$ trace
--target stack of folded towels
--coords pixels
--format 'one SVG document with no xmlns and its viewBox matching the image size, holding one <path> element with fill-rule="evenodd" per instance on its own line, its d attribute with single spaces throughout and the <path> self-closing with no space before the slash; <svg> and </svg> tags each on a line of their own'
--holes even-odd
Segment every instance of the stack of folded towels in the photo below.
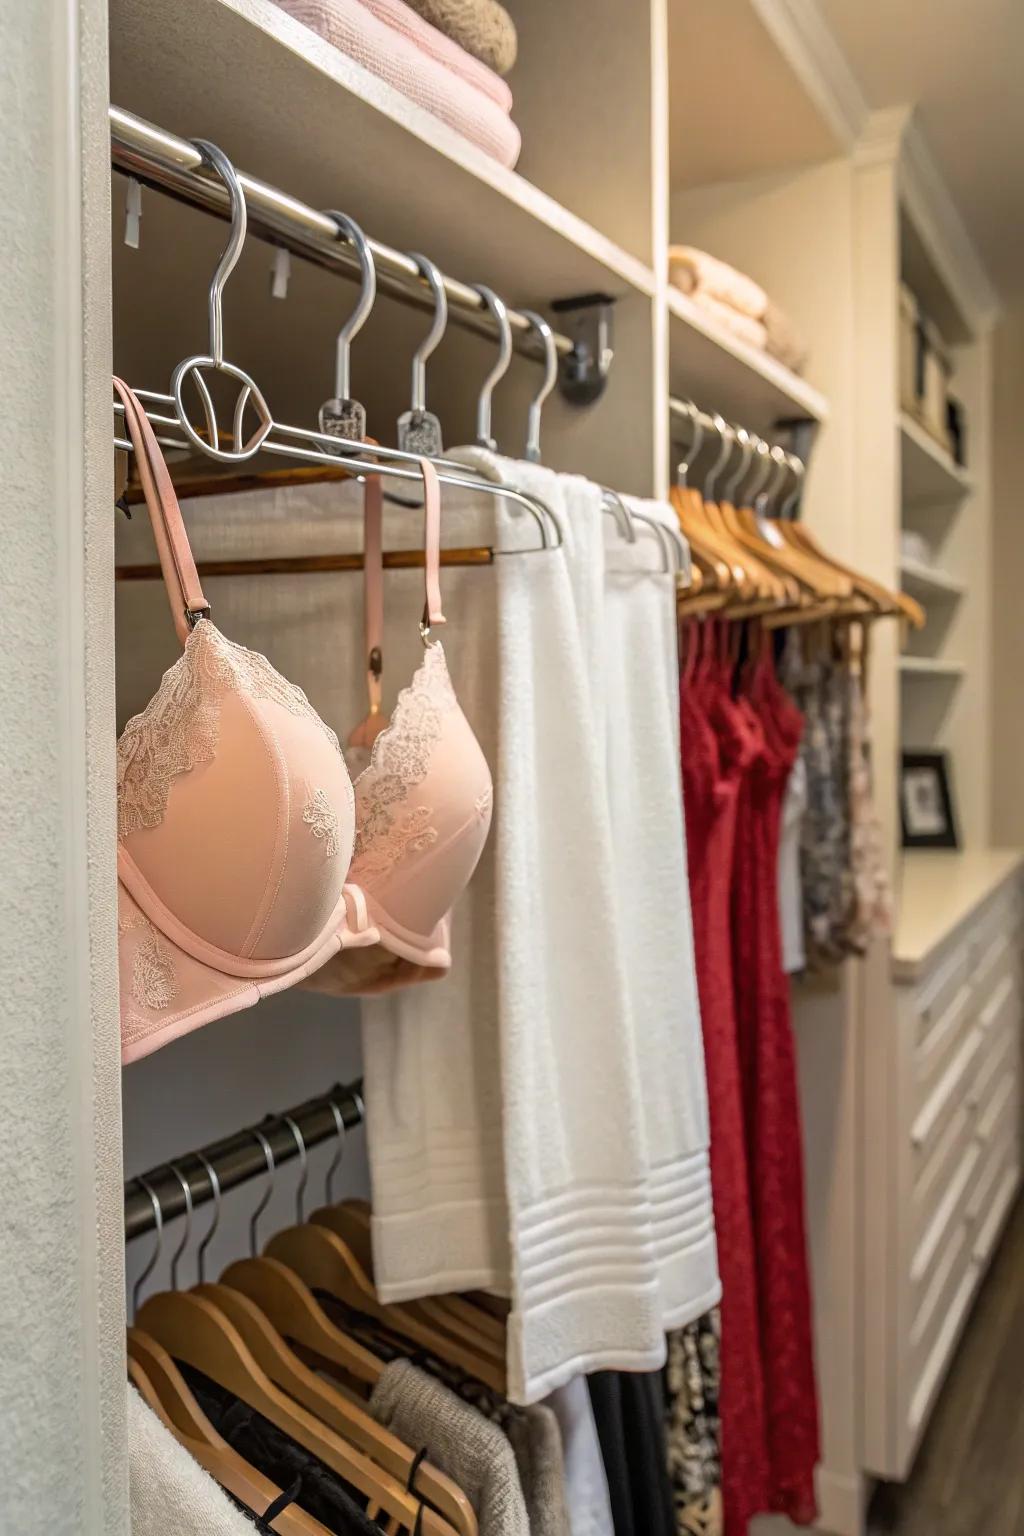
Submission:
<svg viewBox="0 0 1024 1536">
<path fill-rule="evenodd" d="M 521 146 L 520 132 L 511 119 L 512 94 L 502 76 L 515 64 L 517 40 L 513 22 L 498 0 L 337 0 L 275 0 L 280 8 L 506 167 L 515 166 Z"/>
<path fill-rule="evenodd" d="M 756 349 L 768 352 L 794 372 L 801 374 L 807 362 L 807 350 L 785 313 L 772 303 L 763 288 L 737 269 L 703 251 L 687 246 L 669 246 L 669 278 L 673 285 L 689 296 L 696 305 L 734 335 Z"/>
</svg>

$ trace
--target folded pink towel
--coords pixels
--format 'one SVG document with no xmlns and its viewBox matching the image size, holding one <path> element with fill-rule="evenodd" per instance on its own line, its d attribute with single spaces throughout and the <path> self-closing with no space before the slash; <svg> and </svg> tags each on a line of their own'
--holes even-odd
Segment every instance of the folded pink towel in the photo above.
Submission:
<svg viewBox="0 0 1024 1536">
<path fill-rule="evenodd" d="M 519 131 L 508 115 L 488 94 L 433 57 L 401 31 L 381 20 L 359 0 L 274 0 L 280 8 L 359 64 L 503 165 L 510 168 L 516 163 L 522 145 Z"/>
<path fill-rule="evenodd" d="M 517 53 L 517 32 L 511 17 L 499 0 L 409 0 L 414 9 L 463 48 L 501 75 L 507 74 L 515 64 Z"/>
<path fill-rule="evenodd" d="M 408 38 L 437 62 L 443 64 L 488 96 L 507 114 L 512 110 L 512 93 L 505 81 L 492 69 L 482 63 L 412 8 L 405 0 L 359 0 L 377 18 Z"/>
</svg>

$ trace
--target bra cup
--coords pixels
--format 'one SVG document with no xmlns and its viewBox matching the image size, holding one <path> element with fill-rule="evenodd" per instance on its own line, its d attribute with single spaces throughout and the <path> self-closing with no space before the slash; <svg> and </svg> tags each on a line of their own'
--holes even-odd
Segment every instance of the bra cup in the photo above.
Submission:
<svg viewBox="0 0 1024 1536">
<path fill-rule="evenodd" d="M 341 898 L 351 852 L 354 818 L 351 784 L 342 757 L 321 730 L 270 700 L 232 693 L 220 699 L 216 754 L 173 779 L 160 824 L 134 831 L 123 840 L 123 847 L 152 891 L 188 931 L 229 954 L 256 961 L 284 958 L 302 951 L 315 939 Z"/>
<path fill-rule="evenodd" d="M 426 776 L 393 807 L 391 828 L 370 842 L 353 861 L 350 879 L 364 888 L 380 926 L 386 930 L 389 924 L 408 935 L 429 939 L 450 911 L 473 875 L 488 835 L 492 808 L 492 782 L 487 762 L 463 712 L 456 706 L 445 715 L 443 732 L 433 746 Z"/>
</svg>

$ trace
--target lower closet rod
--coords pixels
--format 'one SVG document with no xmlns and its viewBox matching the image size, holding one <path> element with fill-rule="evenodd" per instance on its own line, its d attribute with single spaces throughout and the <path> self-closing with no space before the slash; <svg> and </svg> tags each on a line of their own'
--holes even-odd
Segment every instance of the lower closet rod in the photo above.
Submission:
<svg viewBox="0 0 1024 1536">
<path fill-rule="evenodd" d="M 338 1085 L 327 1094 L 311 1099 L 283 1114 L 268 1115 L 256 1128 L 271 1146 L 275 1166 L 298 1156 L 299 1147 L 285 1116 L 294 1121 L 307 1148 L 340 1136 L 332 1104 L 340 1112 L 346 1131 L 364 1122 L 361 1080 L 349 1085 Z M 243 1130 L 199 1150 L 215 1170 L 222 1192 L 267 1173 L 267 1159 L 262 1146 L 251 1130 Z M 164 1222 L 186 1211 L 184 1188 L 167 1162 L 141 1175 L 158 1199 Z M 156 1218 L 151 1199 L 137 1177 L 125 1183 L 125 1235 L 128 1240 L 155 1228 Z M 207 1170 L 194 1151 L 172 1159 L 186 1173 L 194 1207 L 211 1199 L 213 1191 Z"/>
<path fill-rule="evenodd" d="M 190 204 L 227 219 L 230 211 L 229 196 L 223 182 L 204 167 L 201 153 L 189 142 L 111 104 L 109 112 L 113 169 Z M 357 280 L 361 274 L 357 254 L 330 216 L 244 172 L 238 172 L 245 196 L 249 225 L 253 233 L 304 258 Z M 380 290 L 417 307 L 433 312 L 434 302 L 430 287 L 409 255 L 368 237 Z M 441 273 L 452 322 L 491 338 L 499 333 L 483 298 L 474 288 Z M 517 351 L 542 361 L 546 353 L 533 321 L 509 306 L 508 319 Z M 554 330 L 555 349 L 562 357 L 576 351 L 573 339 Z"/>
</svg>

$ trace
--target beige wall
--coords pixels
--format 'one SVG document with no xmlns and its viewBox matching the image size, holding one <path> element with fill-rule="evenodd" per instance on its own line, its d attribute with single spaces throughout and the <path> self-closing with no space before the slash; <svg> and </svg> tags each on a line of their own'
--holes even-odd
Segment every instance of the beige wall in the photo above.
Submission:
<svg viewBox="0 0 1024 1536">
<path fill-rule="evenodd" d="M 992 770 L 992 841 L 998 845 L 1024 846 L 1024 794 L 1021 789 L 1021 768 L 1024 761 L 1024 612 L 1024 434 L 1021 430 L 1021 413 L 1024 408 L 1024 306 L 1006 316 L 994 337 L 993 479 L 993 599 L 991 621 L 991 641 L 993 652 Z"/>
</svg>

